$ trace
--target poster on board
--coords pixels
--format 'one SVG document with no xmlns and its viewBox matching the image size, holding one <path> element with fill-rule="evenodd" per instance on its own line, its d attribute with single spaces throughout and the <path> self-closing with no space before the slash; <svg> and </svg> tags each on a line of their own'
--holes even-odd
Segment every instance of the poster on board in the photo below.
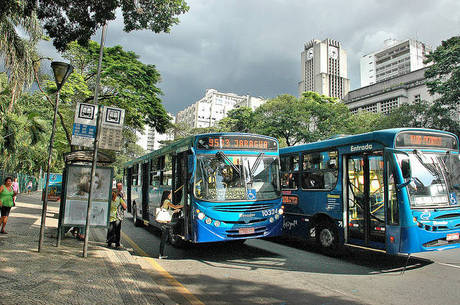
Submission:
<svg viewBox="0 0 460 305">
<path fill-rule="evenodd" d="M 66 197 L 64 219 L 64 225 L 85 225 L 87 212 L 88 198 L 90 189 L 91 171 L 91 167 L 83 166 L 69 166 L 68 170 L 66 192 Z M 92 200 L 92 207 L 90 213 L 90 218 L 89 222 L 90 226 L 107 226 L 108 217 L 112 184 L 112 168 L 98 168 L 96 169 Z"/>
</svg>

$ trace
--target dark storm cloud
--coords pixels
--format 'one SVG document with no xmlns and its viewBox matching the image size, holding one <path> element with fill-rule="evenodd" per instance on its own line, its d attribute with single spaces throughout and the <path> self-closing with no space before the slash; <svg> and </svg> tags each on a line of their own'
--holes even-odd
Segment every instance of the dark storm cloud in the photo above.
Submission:
<svg viewBox="0 0 460 305">
<path fill-rule="evenodd" d="M 387 38 L 403 39 L 414 38 L 436 47 L 441 41 L 458 34 L 460 1 L 452 0 L 430 1 L 426 0 L 416 1 L 387 0 L 383 1 L 362 0 L 350 1 L 336 0 L 328 1 L 284 0 L 189 0 L 190 12 L 180 17 L 181 23 L 173 28 L 170 34 L 154 34 L 148 31 L 123 33 L 121 20 L 109 23 L 106 46 L 119 45 L 138 54 L 142 62 L 156 65 L 163 79 L 159 85 L 164 93 L 163 102 L 167 110 L 174 114 L 201 98 L 209 87 L 224 92 L 231 92 L 242 95 L 247 94 L 269 98 L 285 93 L 297 95 L 297 84 L 300 79 L 300 55 L 304 43 L 312 39 L 332 38 L 341 42 L 348 55 L 348 76 L 351 80 L 352 90 L 360 86 L 359 65 L 360 56 L 380 49 Z"/>
</svg>

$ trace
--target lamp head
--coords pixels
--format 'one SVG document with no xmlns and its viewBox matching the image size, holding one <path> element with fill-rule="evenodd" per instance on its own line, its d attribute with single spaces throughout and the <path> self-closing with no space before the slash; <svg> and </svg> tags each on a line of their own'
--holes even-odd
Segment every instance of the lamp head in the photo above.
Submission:
<svg viewBox="0 0 460 305">
<path fill-rule="evenodd" d="M 51 66 L 53 70 L 55 81 L 57 86 L 57 90 L 59 91 L 67 79 L 70 74 L 71 74 L 73 70 L 73 66 L 69 64 L 62 62 L 53 62 L 52 61 Z"/>
</svg>

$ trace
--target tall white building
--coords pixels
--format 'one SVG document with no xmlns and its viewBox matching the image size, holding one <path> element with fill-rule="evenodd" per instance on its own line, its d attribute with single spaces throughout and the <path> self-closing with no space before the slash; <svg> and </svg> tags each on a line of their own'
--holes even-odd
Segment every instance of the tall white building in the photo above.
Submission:
<svg viewBox="0 0 460 305">
<path fill-rule="evenodd" d="M 141 146 L 144 150 L 148 152 L 156 150 L 162 147 L 160 141 L 174 140 L 174 133 L 172 132 L 162 134 L 157 132 L 155 129 L 150 127 L 146 124 L 143 134 L 137 132 L 138 139 L 137 144 Z M 167 114 L 172 118 L 169 122 L 174 123 L 175 121 L 175 116 L 170 113 Z"/>
<path fill-rule="evenodd" d="M 254 110 L 266 101 L 264 99 L 248 96 L 239 96 L 233 93 L 221 93 L 214 89 L 207 89 L 204 97 L 180 112 L 177 115 L 176 123 L 184 123 L 193 128 L 204 128 L 214 126 L 218 121 L 227 116 L 228 111 L 241 106 L 251 107 Z"/>
<path fill-rule="evenodd" d="M 304 44 L 304 50 L 301 54 L 301 80 L 298 84 L 299 97 L 304 91 L 313 91 L 324 95 L 341 99 L 347 94 L 350 89 L 350 82 L 347 76 L 347 54 L 339 42 L 331 39 L 326 39 L 322 41 L 316 39 Z"/>
<path fill-rule="evenodd" d="M 404 41 L 398 41 L 393 39 L 389 39 L 384 41 L 384 48 L 378 51 L 362 56 L 360 61 L 361 83 L 361 87 L 370 85 L 401 75 L 420 69 L 426 66 L 423 62 L 426 58 L 426 54 L 430 52 L 431 48 L 427 46 L 423 43 L 418 41 L 409 39 Z"/>
</svg>

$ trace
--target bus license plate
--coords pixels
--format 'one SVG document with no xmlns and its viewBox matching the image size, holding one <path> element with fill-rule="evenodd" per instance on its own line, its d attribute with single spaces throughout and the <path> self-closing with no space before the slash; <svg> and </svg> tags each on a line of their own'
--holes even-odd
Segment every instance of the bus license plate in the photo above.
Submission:
<svg viewBox="0 0 460 305">
<path fill-rule="evenodd" d="M 448 241 L 459 240 L 460 238 L 460 233 L 453 233 L 451 234 L 447 234 L 446 239 Z"/>
<path fill-rule="evenodd" d="M 255 229 L 251 227 L 249 228 L 239 228 L 239 234 L 251 234 L 255 233 Z"/>
</svg>

